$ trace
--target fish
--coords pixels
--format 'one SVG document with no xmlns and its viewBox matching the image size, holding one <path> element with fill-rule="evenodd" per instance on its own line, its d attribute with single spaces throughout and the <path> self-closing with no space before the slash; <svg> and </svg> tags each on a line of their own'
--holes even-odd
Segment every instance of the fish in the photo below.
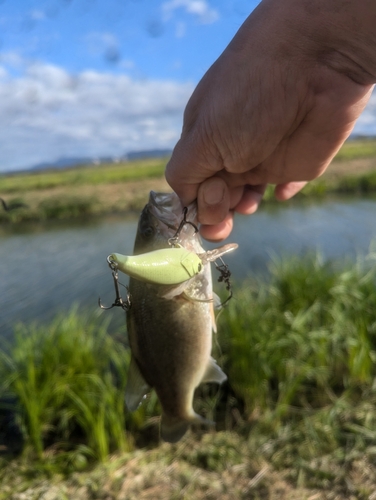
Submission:
<svg viewBox="0 0 376 500">
<path fill-rule="evenodd" d="M 179 441 L 192 424 L 204 424 L 212 426 L 212 422 L 197 414 L 193 408 L 194 391 L 200 384 L 210 382 L 221 384 L 228 378 L 211 356 L 213 334 L 216 330 L 214 311 L 215 303 L 219 300 L 213 292 L 210 262 L 224 253 L 236 248 L 237 244 L 228 244 L 221 248 L 206 252 L 201 245 L 199 234 L 191 223 L 197 224 L 197 203 L 192 203 L 187 209 L 187 223 L 182 226 L 178 236 L 178 245 L 187 251 L 199 256 L 203 267 L 182 282 L 170 284 L 156 283 L 131 276 L 129 282 L 129 293 L 131 297 L 132 305 L 126 312 L 127 326 L 131 356 L 126 388 L 125 401 L 129 412 L 137 409 L 148 392 L 154 389 L 161 405 L 160 435 L 163 440 L 172 443 Z M 179 199 L 175 193 L 158 193 L 150 191 L 149 199 L 140 216 L 133 252 L 136 257 L 157 251 L 171 250 L 171 238 L 175 238 L 182 219 L 183 208 Z"/>
</svg>

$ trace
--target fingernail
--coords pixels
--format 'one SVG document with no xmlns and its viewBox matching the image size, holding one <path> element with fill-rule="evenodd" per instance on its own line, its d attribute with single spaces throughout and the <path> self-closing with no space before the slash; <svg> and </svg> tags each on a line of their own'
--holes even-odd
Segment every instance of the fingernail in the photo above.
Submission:
<svg viewBox="0 0 376 500">
<path fill-rule="evenodd" d="M 222 180 L 218 179 L 212 179 L 208 186 L 205 186 L 203 196 L 204 200 L 207 205 L 215 205 L 220 203 L 223 201 L 225 194 L 225 187 Z"/>
</svg>

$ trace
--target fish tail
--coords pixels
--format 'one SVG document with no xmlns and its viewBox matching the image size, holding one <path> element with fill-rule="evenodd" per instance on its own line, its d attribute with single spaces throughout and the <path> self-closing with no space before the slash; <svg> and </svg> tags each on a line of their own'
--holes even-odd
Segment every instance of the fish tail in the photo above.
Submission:
<svg viewBox="0 0 376 500">
<path fill-rule="evenodd" d="M 167 442 L 171 443 L 175 443 L 181 439 L 187 431 L 190 425 L 195 424 L 211 426 L 216 424 L 212 421 L 208 420 L 193 412 L 193 415 L 185 419 L 177 417 L 173 417 L 165 414 L 162 414 L 160 429 L 160 434 L 162 439 Z"/>
</svg>

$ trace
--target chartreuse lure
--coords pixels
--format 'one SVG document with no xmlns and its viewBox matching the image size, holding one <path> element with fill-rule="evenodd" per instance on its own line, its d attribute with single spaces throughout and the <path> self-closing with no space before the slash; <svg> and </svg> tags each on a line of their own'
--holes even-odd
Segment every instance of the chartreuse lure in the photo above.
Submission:
<svg viewBox="0 0 376 500">
<path fill-rule="evenodd" d="M 150 284 L 167 285 L 176 285 L 185 282 L 199 273 L 203 268 L 203 262 L 199 255 L 182 247 L 178 246 L 169 248 L 161 249 L 133 256 L 127 256 L 117 253 L 109 254 L 108 261 L 116 264 L 119 270 L 133 278 Z"/>
</svg>

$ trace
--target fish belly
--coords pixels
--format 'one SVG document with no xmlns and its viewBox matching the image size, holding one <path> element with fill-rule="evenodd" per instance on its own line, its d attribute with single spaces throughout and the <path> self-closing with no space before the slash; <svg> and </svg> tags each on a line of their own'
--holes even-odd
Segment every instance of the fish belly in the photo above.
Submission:
<svg viewBox="0 0 376 500">
<path fill-rule="evenodd" d="M 135 280 L 130 280 L 130 290 L 133 305 L 127 317 L 129 340 L 132 353 L 147 384 L 155 389 L 165 414 L 182 419 L 191 417 L 193 413 L 192 404 L 194 390 L 200 383 L 205 373 L 210 359 L 212 330 L 211 326 L 210 305 L 206 303 L 190 301 L 182 296 L 167 300 L 158 296 L 158 287 L 144 284 Z"/>
</svg>

